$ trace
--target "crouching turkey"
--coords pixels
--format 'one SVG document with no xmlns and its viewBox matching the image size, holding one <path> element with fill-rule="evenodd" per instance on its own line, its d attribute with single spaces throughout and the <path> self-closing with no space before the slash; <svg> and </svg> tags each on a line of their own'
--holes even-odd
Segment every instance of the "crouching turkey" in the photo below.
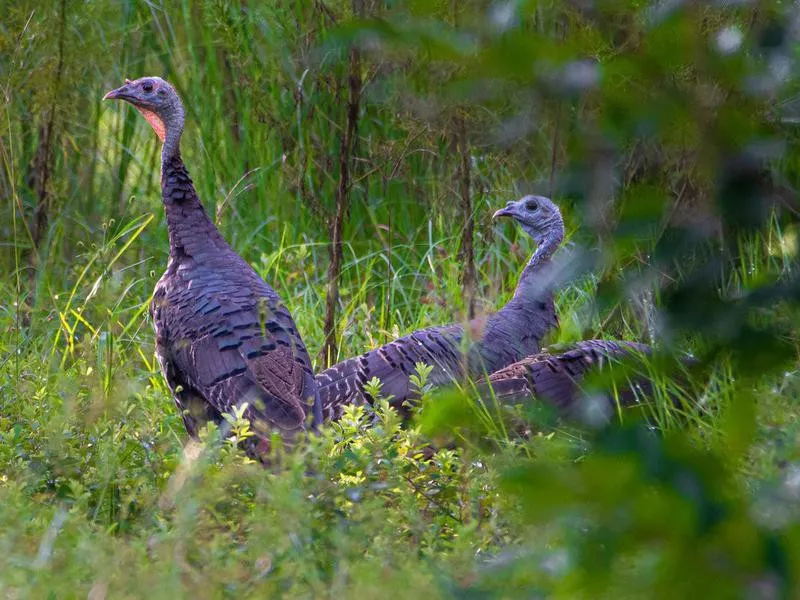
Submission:
<svg viewBox="0 0 800 600">
<path fill-rule="evenodd" d="M 478 383 L 477 393 L 484 398 L 492 396 L 505 405 L 535 401 L 553 408 L 559 416 L 596 424 L 609 420 L 618 408 L 630 408 L 654 396 L 654 386 L 647 372 L 646 359 L 652 356 L 653 350 L 649 345 L 635 342 L 594 339 L 578 342 L 559 353 L 544 351 L 527 357 L 496 372 Z M 624 369 L 625 379 L 610 389 L 588 394 L 584 387 L 584 380 L 590 372 L 608 371 L 616 364 Z M 682 373 L 675 373 L 677 386 L 670 390 L 672 403 L 679 407 L 682 403 L 680 395 L 674 393 L 687 385 Z M 696 363 L 690 356 L 681 359 L 684 369 Z"/>
<path fill-rule="evenodd" d="M 522 273 L 512 299 L 496 313 L 473 320 L 465 325 L 458 323 L 419 330 L 359 356 L 345 360 L 318 374 L 316 379 L 326 419 L 337 420 L 347 404 L 373 402 L 364 386 L 374 377 L 381 381 L 383 396 L 392 398 L 392 405 L 406 415 L 405 402 L 414 398 L 415 392 L 409 380 L 419 362 L 434 367 L 427 381 L 436 387 L 462 381 L 467 377 L 476 379 L 538 352 L 543 337 L 558 324 L 553 299 L 555 279 L 550 259 L 563 240 L 564 228 L 561 212 L 551 200 L 538 196 L 527 196 L 509 203 L 494 214 L 495 218 L 507 217 L 516 221 L 537 243 L 537 248 Z"/>
<path fill-rule="evenodd" d="M 206 421 L 223 422 L 222 414 L 246 406 L 244 413 L 256 435 L 245 444 L 249 455 L 261 458 L 267 452 L 272 432 L 277 432 L 289 443 L 299 434 L 321 423 L 321 409 L 308 353 L 291 315 L 275 291 L 229 246 L 204 209 L 181 158 L 180 141 L 184 126 L 184 108 L 174 88 L 160 77 L 142 77 L 107 93 L 103 99 L 121 99 L 133 105 L 147 120 L 161 141 L 161 185 L 169 238 L 169 258 L 166 271 L 156 285 L 150 311 L 156 332 L 156 349 L 161 368 L 183 418 L 187 431 L 194 437 Z"/>
</svg>

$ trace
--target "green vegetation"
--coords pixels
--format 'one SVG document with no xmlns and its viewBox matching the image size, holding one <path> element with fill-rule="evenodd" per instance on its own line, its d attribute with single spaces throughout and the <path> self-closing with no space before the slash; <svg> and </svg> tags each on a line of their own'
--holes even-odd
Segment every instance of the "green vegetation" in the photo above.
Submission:
<svg viewBox="0 0 800 600">
<path fill-rule="evenodd" d="M 795 94 L 796 16 L 784 3 L 645 3 L 329 0 L 272 2 L 22 2 L 4 3 L 0 25 L 0 240 L 0 596 L 9 598 L 226 597 L 707 597 L 797 597 L 800 560 L 798 297 L 800 150 L 791 100 Z M 556 300 L 562 324 L 549 343 L 600 337 L 638 340 L 698 356 L 681 411 L 663 400 L 676 387 L 666 360 L 647 365 L 657 390 L 646 421 L 623 412 L 615 425 L 597 430 L 554 422 L 536 404 L 515 410 L 535 431 L 525 440 L 515 434 L 508 410 L 461 393 L 428 391 L 414 424 L 406 425 L 382 402 L 374 424 L 355 408 L 271 472 L 253 464 L 212 429 L 190 443 L 155 362 L 146 302 L 166 263 L 167 241 L 160 199 L 157 140 L 135 110 L 101 103 L 103 92 L 145 74 L 164 76 L 180 91 L 188 110 L 182 153 L 199 193 L 228 240 L 284 298 L 320 368 L 416 329 L 495 309 L 506 301 L 532 245 L 525 235 L 489 222 L 494 209 L 530 190 L 549 195 L 563 206 L 573 247 L 601 249 L 591 270 L 565 283 Z M 422 450 L 431 442 L 439 448 L 429 460 Z M 240 438 L 247 425 L 231 417 Z M 340 226 L 342 246 L 329 244 Z"/>
</svg>

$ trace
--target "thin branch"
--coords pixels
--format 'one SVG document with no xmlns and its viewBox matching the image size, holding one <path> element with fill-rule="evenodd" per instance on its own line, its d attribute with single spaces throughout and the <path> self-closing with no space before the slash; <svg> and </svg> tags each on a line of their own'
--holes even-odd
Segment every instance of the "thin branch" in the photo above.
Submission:
<svg viewBox="0 0 800 600">
<path fill-rule="evenodd" d="M 348 82 L 349 96 L 346 117 L 346 124 L 341 139 L 339 157 L 339 180 L 336 195 L 335 213 L 330 228 L 330 261 L 327 275 L 328 283 L 324 329 L 325 340 L 321 353 L 321 364 L 326 367 L 330 365 L 339 352 L 336 331 L 337 308 L 339 301 L 339 280 L 342 262 L 342 233 L 344 220 L 350 204 L 351 180 L 351 165 L 358 135 L 358 123 L 362 88 L 360 50 L 355 45 L 350 48 L 350 60 Z M 363 0 L 353 0 L 353 12 L 363 18 L 364 7 Z"/>
<path fill-rule="evenodd" d="M 462 280 L 462 290 L 467 309 L 467 317 L 471 320 L 475 315 L 475 300 L 477 285 L 474 252 L 474 215 L 472 206 L 471 187 L 471 157 L 465 118 L 459 114 L 456 121 L 456 138 L 459 155 L 459 167 L 458 171 L 459 185 L 459 194 L 464 222 L 461 242 L 460 255 L 464 265 L 464 270 Z"/>
</svg>

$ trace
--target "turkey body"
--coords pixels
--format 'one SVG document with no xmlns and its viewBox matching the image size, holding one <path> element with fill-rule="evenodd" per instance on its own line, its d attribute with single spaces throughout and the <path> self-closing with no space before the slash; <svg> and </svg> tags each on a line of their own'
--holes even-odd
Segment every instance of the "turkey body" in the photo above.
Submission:
<svg viewBox="0 0 800 600">
<path fill-rule="evenodd" d="M 222 414 L 235 411 L 249 420 L 254 437 L 247 440 L 244 446 L 254 458 L 264 458 L 274 432 L 290 443 L 298 434 L 321 423 L 321 409 L 308 353 L 292 317 L 276 292 L 228 245 L 202 206 L 180 155 L 180 140 L 184 125 L 184 108 L 174 88 L 160 77 L 147 77 L 132 81 L 106 94 L 105 99 L 121 99 L 133 105 L 147 120 L 163 143 L 161 157 L 161 185 L 169 236 L 169 263 L 154 292 L 150 312 L 155 329 L 157 358 L 189 433 L 195 437 L 206 422 L 226 423 Z"/>
<path fill-rule="evenodd" d="M 555 354 L 545 351 L 532 355 L 491 374 L 482 384 L 491 386 L 494 395 L 500 402 L 509 403 L 534 399 L 548 403 L 563 413 L 568 413 L 574 409 L 582 393 L 581 384 L 586 374 L 593 369 L 601 369 L 608 363 L 651 353 L 651 348 L 647 345 L 634 342 L 595 339 L 578 342 L 562 353 Z M 636 377 L 630 385 L 619 388 L 620 405 L 627 406 L 636 404 L 637 400 L 652 393 L 652 383 L 644 377 Z M 488 390 L 482 389 L 481 395 L 487 395 Z"/>
<path fill-rule="evenodd" d="M 542 337 L 558 324 L 553 300 L 551 295 L 532 306 L 513 300 L 499 311 L 483 318 L 470 321 L 467 325 L 455 324 L 422 329 L 358 356 L 339 363 L 317 375 L 317 386 L 326 420 L 337 420 L 346 404 L 360 404 L 374 402 L 364 387 L 373 377 L 381 381 L 381 395 L 391 399 L 391 403 L 402 413 L 406 413 L 405 401 L 413 398 L 418 390 L 413 389 L 410 378 L 419 362 L 433 367 L 427 382 L 435 387 L 444 386 L 467 377 L 478 378 L 539 351 Z"/>
<path fill-rule="evenodd" d="M 320 419 L 310 359 L 292 318 L 277 294 L 225 241 L 207 216 L 195 194 L 191 181 L 180 159 L 174 159 L 165 166 L 162 185 L 171 240 L 169 265 L 155 288 L 151 311 L 156 334 L 156 353 L 190 435 L 196 435 L 199 428 L 208 420 L 221 421 L 221 414 L 247 403 L 246 416 L 253 422 L 255 433 L 265 435 L 274 427 L 290 437 L 306 427 L 306 413 L 310 412 Z"/>
</svg>

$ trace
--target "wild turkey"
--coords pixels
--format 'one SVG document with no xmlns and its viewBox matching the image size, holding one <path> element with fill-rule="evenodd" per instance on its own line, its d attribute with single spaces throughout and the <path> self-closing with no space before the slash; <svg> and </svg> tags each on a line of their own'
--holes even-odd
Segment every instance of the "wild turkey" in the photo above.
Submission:
<svg viewBox="0 0 800 600">
<path fill-rule="evenodd" d="M 494 218 L 511 217 L 537 242 L 537 248 L 523 271 L 512 299 L 496 313 L 470 321 L 466 327 L 472 341 L 466 339 L 464 324 L 431 327 L 417 331 L 364 354 L 341 362 L 317 375 L 316 380 L 326 419 L 338 419 L 345 404 L 373 401 L 363 386 L 375 376 L 382 382 L 382 395 L 392 398 L 392 404 L 403 413 L 405 401 L 414 397 L 409 378 L 415 371 L 415 363 L 426 363 L 434 368 L 427 381 L 436 387 L 463 379 L 465 375 L 475 378 L 494 371 L 539 351 L 541 341 L 545 334 L 558 325 L 553 300 L 552 278 L 543 272 L 564 237 L 564 224 L 558 207 L 548 199 L 540 196 L 527 196 L 509 203 L 494 214 Z"/>
<path fill-rule="evenodd" d="M 184 125 L 184 108 L 174 88 L 160 77 L 143 77 L 107 93 L 103 99 L 119 99 L 130 103 L 146 118 L 163 144 L 161 160 L 161 183 L 170 243 L 168 268 L 156 285 L 150 311 L 155 328 L 157 357 L 190 435 L 195 436 L 206 421 L 222 422 L 222 414 L 248 403 L 244 416 L 251 421 L 256 437 L 247 444 L 249 454 L 261 457 L 269 446 L 270 431 L 278 430 L 289 443 L 300 432 L 321 422 L 321 407 L 307 350 L 289 312 L 277 294 L 226 242 L 202 206 L 180 156 L 180 140 Z"/>
<path fill-rule="evenodd" d="M 594 339 L 578 342 L 564 352 L 555 354 L 546 350 L 525 358 L 494 373 L 478 384 L 478 394 L 486 399 L 490 394 L 486 384 L 491 386 L 493 395 L 500 403 L 507 404 L 537 400 L 554 407 L 561 416 L 578 416 L 588 408 L 595 409 L 595 416 L 609 417 L 616 406 L 614 399 L 609 393 L 592 397 L 601 402 L 590 404 L 579 402 L 582 392 L 582 383 L 585 376 L 592 369 L 602 370 L 610 363 L 630 360 L 634 369 L 638 359 L 652 354 L 652 347 L 640 343 Z M 629 407 L 653 395 L 653 385 L 649 378 L 634 370 L 627 373 L 628 379 L 626 384 L 617 386 L 616 393 L 621 406 Z M 692 364 L 692 358 L 685 358 L 684 365 Z M 679 404 L 678 398 L 672 397 L 673 402 Z M 679 374 L 678 383 L 684 383 Z"/>
</svg>

